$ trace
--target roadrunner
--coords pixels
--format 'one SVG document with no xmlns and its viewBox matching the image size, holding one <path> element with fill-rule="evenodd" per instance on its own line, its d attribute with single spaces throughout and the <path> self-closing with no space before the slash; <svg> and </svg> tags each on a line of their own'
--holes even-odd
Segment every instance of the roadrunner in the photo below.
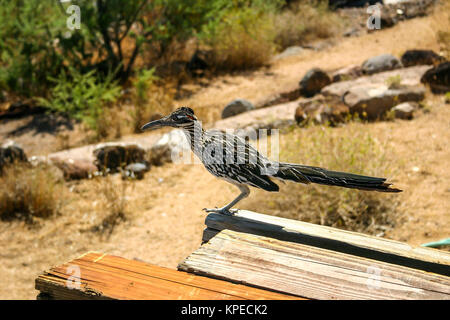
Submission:
<svg viewBox="0 0 450 320">
<path fill-rule="evenodd" d="M 241 137 L 216 130 L 203 130 L 200 123 L 191 108 L 182 107 L 165 117 L 148 123 L 142 126 L 141 130 L 154 129 L 167 126 L 183 129 L 192 150 L 199 158 L 210 173 L 238 187 L 241 192 L 234 200 L 221 208 L 203 209 L 207 212 L 213 212 L 231 215 L 236 211 L 231 208 L 250 194 L 249 186 L 263 189 L 272 192 L 279 192 L 279 186 L 270 179 L 274 178 L 307 184 L 311 183 L 382 192 L 402 192 L 398 189 L 391 188 L 384 178 L 378 178 L 328 170 L 318 167 L 272 161 L 261 154 Z"/>
</svg>

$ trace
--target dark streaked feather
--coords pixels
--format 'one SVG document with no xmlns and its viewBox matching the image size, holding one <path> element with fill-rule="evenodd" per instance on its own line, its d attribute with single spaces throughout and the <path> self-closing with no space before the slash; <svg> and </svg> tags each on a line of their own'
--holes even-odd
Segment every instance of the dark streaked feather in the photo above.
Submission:
<svg viewBox="0 0 450 320">
<path fill-rule="evenodd" d="M 386 179 L 353 174 L 349 173 L 333 171 L 328 170 L 318 167 L 314 167 L 295 164 L 284 163 L 280 163 L 279 172 L 275 175 L 276 177 L 302 183 L 308 183 L 310 182 L 319 184 L 366 190 L 370 190 L 384 192 L 401 192 L 402 190 L 390 188 L 390 184 L 385 182 Z M 298 173 L 302 175 L 300 177 Z M 308 180 L 305 182 L 305 178 Z"/>
</svg>

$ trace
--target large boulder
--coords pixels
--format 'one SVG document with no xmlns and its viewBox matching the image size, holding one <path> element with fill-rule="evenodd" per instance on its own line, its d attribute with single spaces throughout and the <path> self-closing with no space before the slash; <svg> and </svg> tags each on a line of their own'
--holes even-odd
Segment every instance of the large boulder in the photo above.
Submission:
<svg viewBox="0 0 450 320">
<path fill-rule="evenodd" d="M 402 68 L 402 64 L 399 59 L 389 54 L 385 54 L 377 56 L 367 59 L 362 65 L 362 69 L 363 73 L 369 75 L 380 72 Z"/>
<path fill-rule="evenodd" d="M 437 54 L 431 50 L 408 50 L 401 56 L 401 61 L 404 67 L 416 66 L 417 65 L 436 65 L 445 62 L 446 60 L 445 58 Z"/>
<path fill-rule="evenodd" d="M 433 93 L 445 93 L 450 91 L 450 62 L 444 62 L 435 67 L 434 67 L 429 70 L 422 76 L 421 81 L 423 83 L 429 85 Z"/>
<path fill-rule="evenodd" d="M 129 164 L 134 163 L 145 163 L 146 152 L 143 148 L 136 144 L 118 143 L 106 143 L 98 146 L 93 152 L 96 159 L 95 163 L 97 167 L 100 171 L 106 171 L 115 172 L 123 168 Z"/>
<path fill-rule="evenodd" d="M 303 96 L 307 97 L 311 97 L 320 92 L 322 88 L 330 84 L 331 80 L 327 73 L 322 70 L 318 68 L 314 68 L 309 70 L 301 80 L 299 84 L 300 86 L 300 92 Z"/>
<path fill-rule="evenodd" d="M 21 162 L 23 163 L 28 162 L 27 157 L 25 153 L 21 147 L 13 141 L 11 140 L 10 140 L 6 142 L 0 147 L 0 172 L 2 171 L 5 166 L 9 164 L 13 164 L 17 162 Z"/>
<path fill-rule="evenodd" d="M 423 100 L 425 95 L 425 89 L 422 87 L 403 87 L 396 89 L 389 89 L 386 85 L 382 86 L 369 86 L 365 87 L 358 87 L 350 90 L 344 95 L 343 100 L 345 104 L 349 107 L 352 114 L 358 114 L 363 118 L 371 120 L 375 120 L 383 117 L 387 111 L 388 111 L 398 103 L 409 101 L 415 101 L 417 102 Z"/>
<path fill-rule="evenodd" d="M 403 86 L 417 86 L 421 85 L 420 79 L 431 66 L 413 66 L 415 67 L 404 68 L 378 73 L 368 76 L 364 76 L 351 80 L 336 82 L 324 87 L 320 92 L 325 96 L 334 96 L 340 98 L 348 91 L 359 87 L 365 88 L 369 86 L 377 87 L 386 85 L 390 80 L 398 78 Z"/>
<path fill-rule="evenodd" d="M 237 115 L 241 113 L 247 112 L 251 110 L 256 109 L 255 108 L 252 103 L 244 99 L 236 99 L 231 102 L 225 106 L 222 112 L 222 119 L 223 119 Z"/>
<path fill-rule="evenodd" d="M 220 120 L 215 123 L 214 128 L 219 130 L 230 131 L 242 136 L 247 136 L 252 139 L 259 136 L 259 129 L 271 130 L 272 129 L 278 129 L 295 124 L 295 121 L 293 115 L 300 101 L 309 100 L 303 98 L 297 100 L 268 107 L 256 109 L 236 116 L 232 118 L 224 119 Z M 268 130 L 266 134 L 271 134 Z"/>
</svg>

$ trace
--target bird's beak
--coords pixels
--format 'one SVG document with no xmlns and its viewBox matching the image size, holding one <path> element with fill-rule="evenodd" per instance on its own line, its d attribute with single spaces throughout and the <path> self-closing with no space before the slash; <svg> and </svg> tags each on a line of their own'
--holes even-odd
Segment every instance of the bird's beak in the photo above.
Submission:
<svg viewBox="0 0 450 320">
<path fill-rule="evenodd" d="M 142 131 L 151 129 L 155 129 L 160 128 L 165 126 L 169 126 L 172 124 L 168 117 L 165 117 L 158 120 L 152 121 L 147 123 L 141 127 L 141 129 Z"/>
</svg>

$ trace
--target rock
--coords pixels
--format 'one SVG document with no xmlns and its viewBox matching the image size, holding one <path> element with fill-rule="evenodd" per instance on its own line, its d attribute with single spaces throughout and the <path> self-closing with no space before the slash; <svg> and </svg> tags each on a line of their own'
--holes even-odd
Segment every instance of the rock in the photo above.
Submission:
<svg viewBox="0 0 450 320">
<path fill-rule="evenodd" d="M 291 101 L 293 101 L 301 97 L 300 89 L 296 88 L 289 91 L 279 93 L 275 95 L 267 97 L 262 100 L 258 101 L 255 105 L 257 109 L 284 103 Z"/>
<path fill-rule="evenodd" d="M 341 102 L 337 100 L 320 98 L 316 100 L 308 101 L 299 105 L 295 112 L 295 119 L 297 123 L 301 126 L 303 126 L 310 122 L 313 122 L 317 124 L 328 124 L 334 126 L 345 121 L 349 113 L 349 108 Z"/>
<path fill-rule="evenodd" d="M 355 65 L 351 65 L 346 67 L 345 67 L 338 70 L 333 73 L 331 77 L 332 78 L 332 82 L 345 81 L 354 79 L 362 76 L 363 75 L 361 66 Z"/>
<path fill-rule="evenodd" d="M 392 108 L 392 112 L 393 111 L 396 118 L 409 120 L 413 118 L 414 112 L 414 111 L 418 109 L 419 105 L 415 102 L 405 102 L 400 104 L 399 104 Z"/>
<path fill-rule="evenodd" d="M 257 137 L 259 133 L 258 129 L 278 129 L 295 124 L 295 121 L 293 115 L 300 101 L 306 101 L 311 100 L 302 98 L 295 101 L 280 104 L 264 108 L 256 109 L 236 116 L 231 118 L 220 120 L 215 123 L 214 128 L 220 130 L 231 130 L 231 132 L 238 133 L 244 135 L 253 136 Z"/>
<path fill-rule="evenodd" d="M 340 98 L 348 91 L 355 88 L 372 86 L 376 88 L 387 84 L 388 80 L 397 77 L 399 77 L 403 86 L 417 86 L 421 85 L 420 79 L 431 66 L 415 66 L 413 67 L 405 68 L 382 72 L 368 76 L 364 76 L 351 80 L 336 82 L 324 87 L 320 92 L 325 96 L 334 96 Z"/>
<path fill-rule="evenodd" d="M 437 2 L 434 0 L 384 0 L 384 2 L 391 12 L 395 12 L 397 14 L 398 20 L 402 20 L 425 16 L 433 9 L 433 5 Z"/>
<path fill-rule="evenodd" d="M 352 114 L 359 114 L 362 118 L 366 118 L 370 120 L 375 120 L 383 117 L 385 113 L 398 103 L 409 101 L 419 101 L 423 100 L 425 93 L 425 89 L 422 87 L 403 87 L 399 89 L 389 89 L 386 85 L 378 86 L 371 85 L 373 86 L 362 87 L 358 87 L 350 90 L 344 95 L 343 100 L 345 104 L 349 107 Z"/>
<path fill-rule="evenodd" d="M 401 61 L 404 67 L 407 67 L 419 65 L 436 65 L 445 62 L 446 60 L 445 58 L 437 54 L 431 50 L 408 50 L 401 56 Z"/>
<path fill-rule="evenodd" d="M 203 76 L 206 70 L 208 70 L 211 66 L 211 61 L 213 53 L 213 51 L 211 50 L 196 50 L 194 54 L 192 56 L 190 60 L 186 65 L 186 68 L 189 73 L 194 76 Z"/>
<path fill-rule="evenodd" d="M 143 179 L 145 172 L 149 171 L 150 167 L 147 163 L 133 163 L 126 166 L 122 176 L 123 178 L 136 179 L 140 180 Z"/>
<path fill-rule="evenodd" d="M 42 114 L 47 110 L 42 107 L 36 106 L 32 99 L 24 101 L 18 101 L 10 104 L 7 108 L 0 110 L 0 119 L 15 119 L 31 115 Z"/>
<path fill-rule="evenodd" d="M 108 170 L 112 172 L 116 172 L 120 168 L 122 168 L 131 163 L 140 162 L 144 162 L 146 153 L 144 149 L 136 144 L 116 143 L 112 143 L 100 144 L 93 152 L 96 158 L 95 164 L 100 171 Z"/>
<path fill-rule="evenodd" d="M 92 178 L 99 169 L 90 161 L 85 159 L 68 159 L 53 157 L 51 160 L 54 165 L 62 171 L 65 180 L 75 180 Z"/>
<path fill-rule="evenodd" d="M 318 68 L 313 68 L 307 72 L 300 82 L 300 93 L 306 97 L 311 97 L 320 92 L 321 89 L 331 83 L 331 80 L 327 73 Z"/>
<path fill-rule="evenodd" d="M 354 37 L 359 36 L 361 32 L 360 31 L 358 28 L 353 28 L 349 29 L 343 33 L 343 36 L 346 37 Z"/>
<path fill-rule="evenodd" d="M 380 72 L 402 68 L 402 65 L 399 59 L 389 54 L 385 54 L 377 56 L 367 59 L 362 65 L 362 70 L 364 74 L 369 74 L 369 75 Z"/>
<path fill-rule="evenodd" d="M 303 47 L 299 46 L 293 46 L 286 48 L 284 51 L 274 56 L 273 60 L 279 60 L 288 57 L 302 54 L 305 50 Z"/>
<path fill-rule="evenodd" d="M 444 62 L 435 67 L 434 67 L 429 70 L 422 76 L 421 81 L 423 83 L 429 85 L 433 93 L 445 93 L 450 91 L 450 62 Z"/>
<path fill-rule="evenodd" d="M 222 119 L 223 119 L 234 116 L 241 113 L 249 111 L 255 109 L 252 103 L 244 99 L 236 99 L 226 105 L 222 112 Z"/>
<path fill-rule="evenodd" d="M 5 166 L 9 164 L 13 164 L 18 162 L 27 163 L 28 161 L 27 157 L 25 153 L 21 147 L 13 141 L 11 140 L 7 140 L 0 148 L 0 172 L 2 171 Z"/>
<path fill-rule="evenodd" d="M 181 129 L 176 129 L 165 134 L 152 147 L 149 152 L 149 161 L 152 165 L 159 166 L 165 163 L 170 162 L 180 162 L 184 159 L 191 156 L 190 146 L 185 134 Z"/>
<path fill-rule="evenodd" d="M 384 1 L 380 0 L 329 0 L 329 6 L 332 8 L 340 8 L 359 7 L 363 7 L 367 5 L 372 5 L 377 3 L 381 3 Z"/>
</svg>

